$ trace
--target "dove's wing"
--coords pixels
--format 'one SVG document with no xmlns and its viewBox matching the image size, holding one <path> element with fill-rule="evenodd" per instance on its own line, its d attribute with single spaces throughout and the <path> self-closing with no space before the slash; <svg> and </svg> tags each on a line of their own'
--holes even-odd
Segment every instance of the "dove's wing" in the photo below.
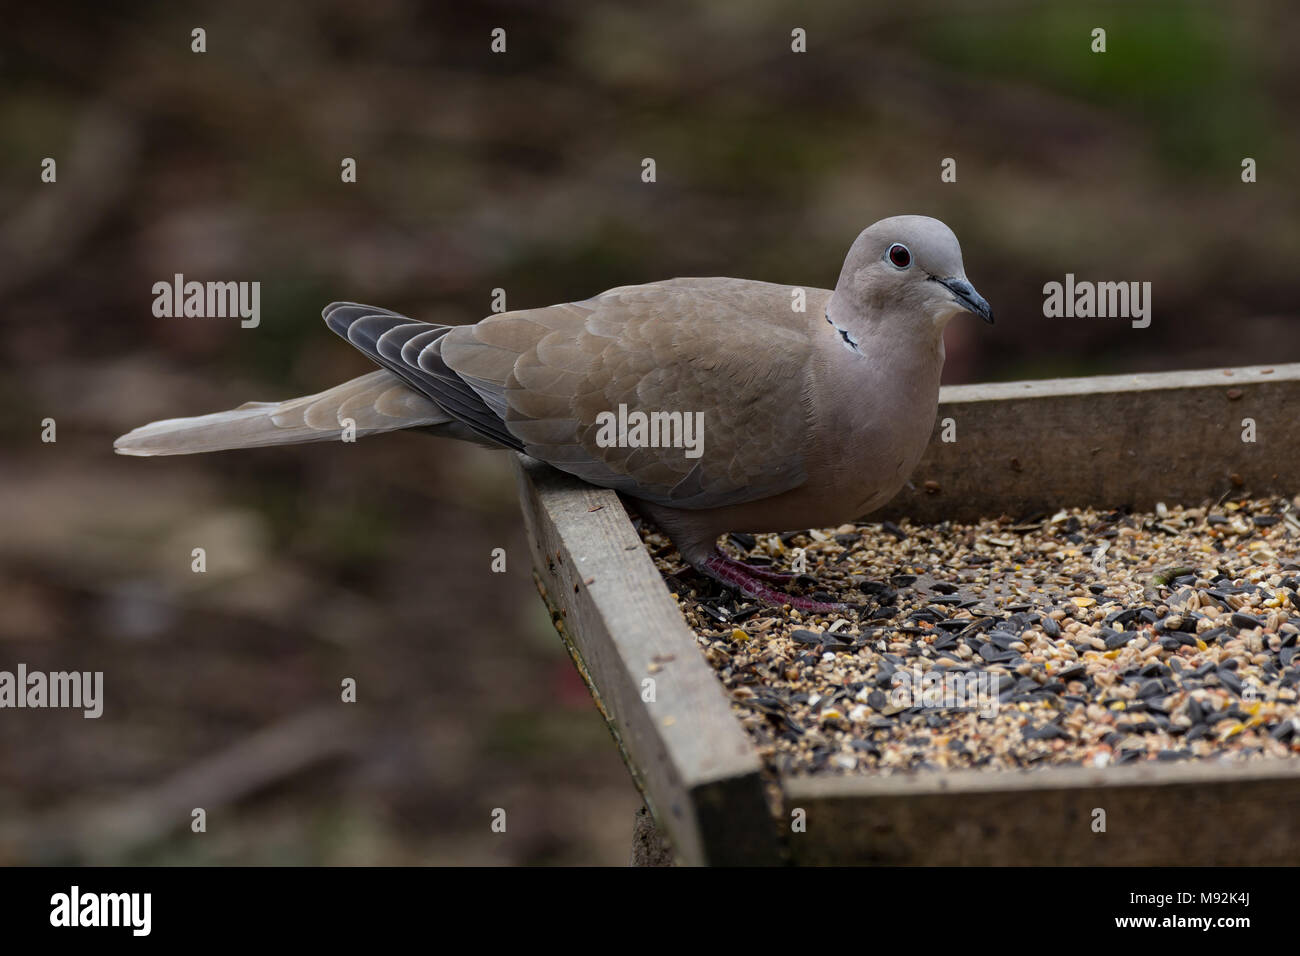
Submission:
<svg viewBox="0 0 1300 956">
<path fill-rule="evenodd" d="M 491 316 L 474 325 L 453 328 L 438 343 L 438 360 L 476 393 L 526 453 L 588 481 L 654 502 L 689 509 L 709 508 L 769 497 L 804 483 L 804 448 L 811 412 L 807 392 L 812 355 L 805 315 L 793 312 L 791 287 L 736 279 L 703 278 L 615 288 L 586 301 Z M 617 414 L 621 404 L 630 412 L 703 413 L 703 454 L 687 458 L 682 447 L 618 447 L 602 441 L 601 413 Z"/>
<path fill-rule="evenodd" d="M 463 429 L 461 435 L 444 428 L 447 435 L 522 450 L 523 445 L 506 428 L 500 418 L 467 383 L 445 365 L 440 356 L 442 340 L 454 327 L 418 321 L 384 309 L 348 302 L 328 305 L 323 314 L 327 326 L 378 363 L 430 399 Z"/>
<path fill-rule="evenodd" d="M 807 391 L 813 351 L 807 332 L 807 315 L 793 311 L 791 287 L 736 279 L 702 278 L 620 287 L 584 301 L 490 316 L 472 326 L 449 327 L 416 321 L 389 311 L 352 303 L 335 303 L 324 311 L 328 326 L 445 411 L 468 436 L 523 452 L 592 483 L 656 503 L 687 509 L 712 508 L 765 498 L 797 487 L 805 481 L 804 451 L 812 409 Z M 618 418 L 621 405 L 629 413 L 675 413 L 694 425 L 702 412 L 702 454 L 692 458 L 681 445 L 611 444 L 602 413 Z M 810 301 L 830 294 L 821 290 L 809 290 Z"/>
</svg>

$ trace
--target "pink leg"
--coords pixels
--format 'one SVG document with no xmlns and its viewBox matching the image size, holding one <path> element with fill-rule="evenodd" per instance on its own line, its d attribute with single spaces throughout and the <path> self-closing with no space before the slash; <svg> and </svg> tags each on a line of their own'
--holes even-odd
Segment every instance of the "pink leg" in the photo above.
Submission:
<svg viewBox="0 0 1300 956">
<path fill-rule="evenodd" d="M 799 575 L 774 571 L 766 567 L 753 565 L 746 562 L 734 562 L 753 576 L 762 580 L 779 584 L 791 584 Z M 732 560 L 724 556 L 723 560 Z"/>
<path fill-rule="evenodd" d="M 803 613 L 819 613 L 824 614 L 845 612 L 852 608 L 848 604 L 818 601 L 814 599 L 790 594 L 769 586 L 765 581 L 776 580 L 792 580 L 794 575 L 782 575 L 753 567 L 727 557 L 716 550 L 696 566 L 698 570 L 710 577 L 766 604 L 778 606 L 787 604 Z"/>
</svg>

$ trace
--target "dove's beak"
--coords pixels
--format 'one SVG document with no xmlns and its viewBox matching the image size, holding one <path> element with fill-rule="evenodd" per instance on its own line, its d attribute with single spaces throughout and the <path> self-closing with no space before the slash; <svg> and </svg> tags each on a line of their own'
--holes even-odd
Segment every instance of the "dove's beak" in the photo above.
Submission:
<svg viewBox="0 0 1300 956">
<path fill-rule="evenodd" d="M 994 319 L 990 305 L 973 287 L 964 277 L 955 277 L 939 278 L 935 279 L 948 289 L 962 308 L 979 316 L 988 324 L 994 324 Z"/>
</svg>

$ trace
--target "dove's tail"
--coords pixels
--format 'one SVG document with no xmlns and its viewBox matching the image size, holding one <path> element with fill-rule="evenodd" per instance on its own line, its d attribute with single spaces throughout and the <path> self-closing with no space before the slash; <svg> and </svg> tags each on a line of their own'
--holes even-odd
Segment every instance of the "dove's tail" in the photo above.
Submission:
<svg viewBox="0 0 1300 956">
<path fill-rule="evenodd" d="M 451 437 L 464 437 L 452 417 L 387 370 L 378 370 L 319 393 L 278 403 L 250 402 L 232 410 L 196 417 L 163 420 L 144 425 L 118 438 L 113 445 L 119 454 L 138 456 L 178 455 L 241 448 L 330 440 L 375 434 L 405 428 L 438 426 Z"/>
</svg>

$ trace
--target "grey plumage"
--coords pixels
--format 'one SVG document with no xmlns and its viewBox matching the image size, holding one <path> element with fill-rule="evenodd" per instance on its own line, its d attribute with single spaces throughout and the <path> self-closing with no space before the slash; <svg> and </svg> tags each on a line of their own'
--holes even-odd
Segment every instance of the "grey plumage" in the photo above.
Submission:
<svg viewBox="0 0 1300 956">
<path fill-rule="evenodd" d="M 714 545 L 722 532 L 783 530 L 842 523 L 881 505 L 901 487 L 925 448 L 934 420 L 943 358 L 942 330 L 953 314 L 969 310 L 992 322 L 991 310 L 965 278 L 959 245 L 949 229 L 936 219 L 910 216 L 884 220 L 863 231 L 849 251 L 834 291 L 724 278 L 679 279 L 616 288 L 584 301 L 492 315 L 471 326 L 442 327 L 358 303 L 335 303 L 324 310 L 326 324 L 383 368 L 318 395 L 144 426 L 116 440 L 120 454 L 159 455 L 338 438 L 350 418 L 358 436 L 410 427 L 523 452 L 596 485 L 613 488 L 638 501 L 674 540 L 686 561 L 754 595 L 773 600 L 772 590 L 752 579 L 752 570 L 721 557 Z M 702 413 L 707 441 L 700 457 L 685 456 L 680 448 L 603 442 L 599 419 L 622 406 L 645 412 Z"/>
</svg>

